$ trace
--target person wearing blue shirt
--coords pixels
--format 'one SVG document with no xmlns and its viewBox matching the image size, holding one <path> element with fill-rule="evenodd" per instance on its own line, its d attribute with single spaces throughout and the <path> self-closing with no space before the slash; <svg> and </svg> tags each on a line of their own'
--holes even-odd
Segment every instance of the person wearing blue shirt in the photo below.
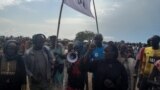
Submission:
<svg viewBox="0 0 160 90">
<path fill-rule="evenodd" d="M 103 44 L 102 45 L 103 38 L 102 34 L 96 34 L 94 38 L 94 48 L 91 49 L 89 57 L 89 68 L 89 72 L 92 72 L 93 73 L 92 82 L 92 89 L 94 90 L 95 82 L 94 78 L 96 77 L 95 74 L 95 73 L 92 68 L 91 66 L 90 68 L 90 65 L 95 65 L 93 64 L 102 60 L 104 60 L 105 56 Z"/>
<path fill-rule="evenodd" d="M 104 48 L 102 44 L 103 38 L 101 34 L 96 34 L 95 38 L 94 36 L 94 41 L 95 47 L 91 53 L 90 59 L 91 61 L 96 60 L 100 60 L 104 59 Z"/>
<path fill-rule="evenodd" d="M 91 55 L 91 61 L 96 60 L 102 60 L 104 57 L 104 48 L 102 47 L 98 47 L 94 49 Z"/>
</svg>

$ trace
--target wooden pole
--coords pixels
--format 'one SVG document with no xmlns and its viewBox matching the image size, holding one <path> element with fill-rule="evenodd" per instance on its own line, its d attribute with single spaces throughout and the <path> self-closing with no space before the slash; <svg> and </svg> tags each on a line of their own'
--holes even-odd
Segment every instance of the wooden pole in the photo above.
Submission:
<svg viewBox="0 0 160 90">
<path fill-rule="evenodd" d="M 57 37 L 55 47 L 56 45 L 55 49 L 57 47 L 59 34 L 60 27 L 61 21 L 62 12 L 63 8 L 64 0 L 62 0 L 60 11 L 59 16 L 58 22 L 57 33 Z"/>
<path fill-rule="evenodd" d="M 98 22 L 96 9 L 95 2 L 94 0 L 93 1 L 94 10 L 96 22 L 97 30 L 98 35 L 99 33 L 99 29 Z"/>
</svg>

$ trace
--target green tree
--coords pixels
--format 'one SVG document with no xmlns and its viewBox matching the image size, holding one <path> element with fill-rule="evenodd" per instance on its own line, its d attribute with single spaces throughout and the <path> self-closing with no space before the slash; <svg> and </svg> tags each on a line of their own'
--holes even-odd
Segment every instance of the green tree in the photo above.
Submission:
<svg viewBox="0 0 160 90">
<path fill-rule="evenodd" d="M 76 39 L 82 41 L 87 40 L 88 41 L 92 39 L 95 35 L 95 33 L 91 31 L 80 31 L 82 32 L 78 32 L 76 35 Z"/>
</svg>

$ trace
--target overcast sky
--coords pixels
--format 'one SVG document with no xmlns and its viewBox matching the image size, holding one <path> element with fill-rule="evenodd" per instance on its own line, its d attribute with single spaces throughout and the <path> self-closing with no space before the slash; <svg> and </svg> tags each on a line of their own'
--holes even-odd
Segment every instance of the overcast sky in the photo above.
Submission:
<svg viewBox="0 0 160 90">
<path fill-rule="evenodd" d="M 103 35 L 105 40 L 109 41 L 110 40 L 118 41 L 123 40 L 133 42 L 146 42 L 146 40 L 150 37 L 154 35 L 160 35 L 160 0 L 95 0 L 96 7 L 98 16 L 99 27 L 100 31 Z M 27 36 L 31 36 L 34 34 L 38 33 L 42 33 L 48 36 L 52 35 L 56 35 L 57 26 L 61 1 L 62 0 L 0 0 L 0 35 L 4 35 L 7 36 L 12 35 L 16 36 L 20 35 Z M 96 28 L 95 19 L 92 18 L 82 14 L 64 5 L 61 24 L 60 32 L 59 37 L 62 38 L 74 39 L 77 32 L 86 30 L 90 30 L 96 33 Z M 91 4 L 91 8 L 94 15 L 93 9 L 93 7 Z"/>
</svg>

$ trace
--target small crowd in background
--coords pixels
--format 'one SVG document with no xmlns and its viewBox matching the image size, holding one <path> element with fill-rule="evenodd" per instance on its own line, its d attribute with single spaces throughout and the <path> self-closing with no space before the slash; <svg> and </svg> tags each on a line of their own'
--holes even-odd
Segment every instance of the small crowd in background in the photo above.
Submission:
<svg viewBox="0 0 160 90">
<path fill-rule="evenodd" d="M 117 42 L 111 41 L 107 42 L 103 40 L 102 34 L 96 34 L 93 39 L 86 42 L 82 40 L 78 39 L 72 40 L 60 40 L 54 35 L 47 38 L 44 34 L 36 34 L 31 37 L 33 38 L 25 37 L 9 37 L 1 36 L 0 39 L 0 90 L 160 90 L 160 36 L 156 35 L 146 39 L 146 43 L 127 43 L 124 41 Z"/>
</svg>

